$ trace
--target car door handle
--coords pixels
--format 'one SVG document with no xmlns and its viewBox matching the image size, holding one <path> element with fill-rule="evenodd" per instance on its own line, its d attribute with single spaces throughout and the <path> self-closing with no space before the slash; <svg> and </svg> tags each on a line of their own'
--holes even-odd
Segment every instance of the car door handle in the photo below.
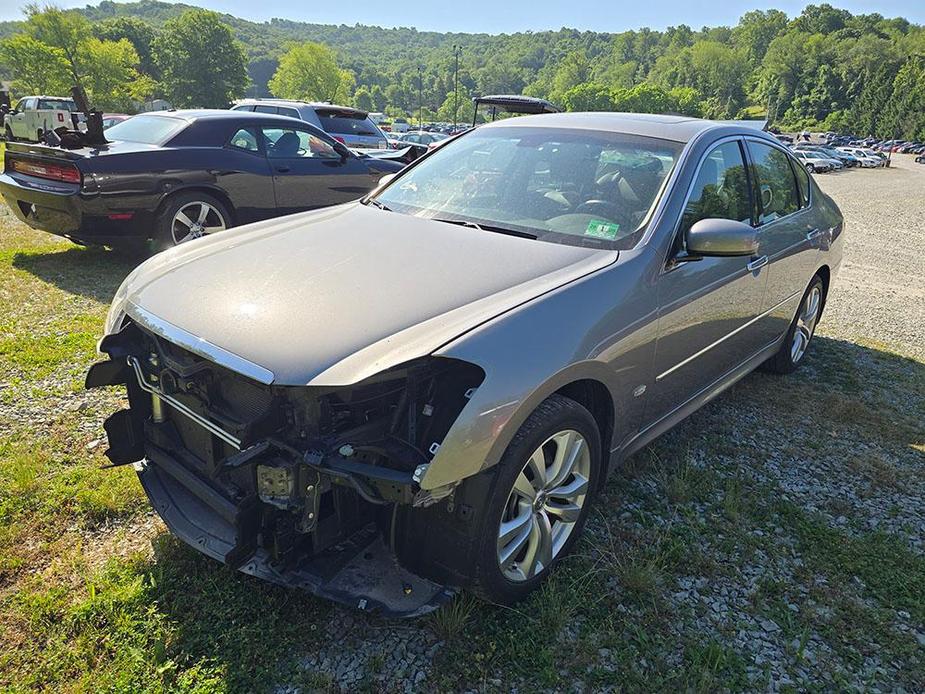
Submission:
<svg viewBox="0 0 925 694">
<path fill-rule="evenodd" d="M 806 237 L 808 241 L 812 241 L 824 233 L 819 229 L 815 229 L 807 233 Z"/>
<path fill-rule="evenodd" d="M 768 256 L 764 255 L 755 259 L 748 263 L 746 267 L 749 272 L 753 272 L 768 264 L 769 260 Z"/>
<path fill-rule="evenodd" d="M 278 167 L 277 166 L 276 171 L 280 173 L 286 173 L 291 171 L 290 167 Z"/>
</svg>

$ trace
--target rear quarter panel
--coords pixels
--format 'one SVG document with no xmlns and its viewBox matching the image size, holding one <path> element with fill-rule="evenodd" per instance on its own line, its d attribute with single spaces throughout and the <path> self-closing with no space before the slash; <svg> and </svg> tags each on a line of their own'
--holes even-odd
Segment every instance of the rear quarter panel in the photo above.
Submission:
<svg viewBox="0 0 925 694">
<path fill-rule="evenodd" d="M 196 189 L 210 191 L 218 197 L 231 203 L 238 223 L 245 223 L 265 216 L 266 210 L 275 208 L 272 179 L 267 161 L 262 155 L 215 147 L 178 147 L 112 154 L 89 159 L 83 167 L 93 177 L 96 192 L 108 210 L 132 210 L 153 215 L 168 196 L 183 190 Z"/>
</svg>

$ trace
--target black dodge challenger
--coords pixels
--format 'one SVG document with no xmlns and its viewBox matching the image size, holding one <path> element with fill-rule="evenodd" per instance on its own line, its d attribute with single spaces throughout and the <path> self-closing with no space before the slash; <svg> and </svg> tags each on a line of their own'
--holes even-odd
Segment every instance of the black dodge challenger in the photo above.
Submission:
<svg viewBox="0 0 925 694">
<path fill-rule="evenodd" d="M 0 174 L 0 191 L 15 214 L 31 227 L 59 235 L 81 244 L 137 247 L 151 240 L 157 250 L 236 225 L 353 200 L 373 189 L 383 175 L 401 170 L 403 163 L 357 154 L 309 123 L 282 116 L 238 111 L 190 110 L 137 115 L 106 130 L 107 144 L 73 150 L 22 143 L 7 143 L 4 173 Z"/>
</svg>

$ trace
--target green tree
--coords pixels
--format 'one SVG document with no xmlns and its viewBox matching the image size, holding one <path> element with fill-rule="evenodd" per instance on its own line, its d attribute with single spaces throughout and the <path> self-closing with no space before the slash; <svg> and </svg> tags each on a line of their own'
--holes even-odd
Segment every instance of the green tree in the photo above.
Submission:
<svg viewBox="0 0 925 694">
<path fill-rule="evenodd" d="M 305 42 L 297 45 L 292 45 L 280 59 L 279 66 L 268 86 L 275 96 L 284 98 L 338 102 L 346 101 L 352 96 L 355 81 L 352 74 L 338 65 L 334 52 L 326 46 L 318 43 Z"/>
<path fill-rule="evenodd" d="M 140 75 L 133 66 L 138 63 L 138 56 L 132 44 L 126 39 L 115 41 L 104 41 L 94 37 L 82 43 L 81 49 L 88 64 L 93 65 L 93 70 L 84 76 L 83 84 L 91 104 L 97 109 L 112 111 L 132 111 L 134 102 L 144 101 L 153 93 L 156 85 L 153 79 L 146 75 Z"/>
<path fill-rule="evenodd" d="M 140 58 L 131 43 L 125 39 L 117 41 L 102 40 L 92 35 L 89 22 L 81 13 L 51 7 L 43 9 L 31 4 L 26 9 L 25 33 L 13 37 L 4 43 L 5 62 L 14 77 L 14 85 L 18 90 L 27 86 L 33 88 L 24 91 L 66 94 L 72 84 L 83 86 L 93 108 L 131 110 L 133 101 L 151 92 L 153 82 L 148 78 L 142 78 L 136 70 Z"/>
<path fill-rule="evenodd" d="M 760 64 L 774 38 L 786 29 L 788 22 L 787 15 L 779 10 L 770 9 L 766 11 L 756 10 L 745 13 L 740 19 L 738 25 L 732 29 L 732 39 L 733 45 L 740 49 L 752 66 Z"/>
<path fill-rule="evenodd" d="M 575 86 L 565 92 L 562 99 L 562 106 L 569 111 L 607 111 L 615 109 L 614 100 L 610 88 L 602 84 L 591 82 L 587 82 Z"/>
<path fill-rule="evenodd" d="M 895 78 L 893 85 L 893 95 L 887 111 L 887 126 L 896 134 L 903 134 L 908 138 L 925 139 L 925 55 L 917 55 L 909 58 L 900 69 Z"/>
<path fill-rule="evenodd" d="M 356 107 L 367 112 L 371 112 L 375 110 L 371 93 L 365 86 L 361 86 L 356 91 L 354 95 L 354 103 Z"/>
<path fill-rule="evenodd" d="M 135 17 L 113 17 L 93 26 L 93 34 L 101 40 L 114 41 L 125 39 L 131 43 L 138 57 L 138 68 L 141 73 L 149 76 L 155 80 L 159 79 L 159 71 L 154 61 L 153 50 L 153 45 L 158 33 L 153 26 L 147 22 Z"/>
<path fill-rule="evenodd" d="M 15 94 L 66 94 L 71 83 L 68 77 L 70 69 L 66 56 L 62 50 L 48 45 L 26 34 L 18 34 L 0 42 L 0 62 L 13 77 L 12 89 Z"/>
<path fill-rule="evenodd" d="M 221 20 L 217 13 L 199 9 L 191 9 L 165 23 L 153 46 L 155 61 L 161 72 L 163 92 L 174 105 L 180 107 L 200 106 L 204 107 L 223 108 L 236 98 L 243 96 L 247 83 L 246 60 L 243 48 L 234 38 L 231 28 Z"/>
<path fill-rule="evenodd" d="M 25 7 L 27 33 L 38 41 L 61 51 L 69 70 L 72 83 L 79 83 L 83 70 L 81 44 L 91 37 L 90 24 L 86 18 L 76 11 L 65 11 L 53 6 L 42 8 L 35 4 L 30 4 Z"/>
</svg>

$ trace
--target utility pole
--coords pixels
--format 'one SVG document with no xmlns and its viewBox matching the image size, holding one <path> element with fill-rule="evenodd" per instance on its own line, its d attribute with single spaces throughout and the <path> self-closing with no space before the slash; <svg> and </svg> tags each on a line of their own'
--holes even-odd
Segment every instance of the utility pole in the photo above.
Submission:
<svg viewBox="0 0 925 694">
<path fill-rule="evenodd" d="M 454 45 L 453 50 L 455 64 L 454 69 L 454 105 L 453 128 L 454 133 L 457 127 L 458 109 L 458 95 L 459 97 L 458 84 L 459 58 L 462 46 Z"/>
<path fill-rule="evenodd" d="M 422 93 L 423 71 L 424 68 L 423 65 L 419 65 L 418 69 L 419 75 L 419 130 L 423 130 L 423 106 Z"/>
</svg>

